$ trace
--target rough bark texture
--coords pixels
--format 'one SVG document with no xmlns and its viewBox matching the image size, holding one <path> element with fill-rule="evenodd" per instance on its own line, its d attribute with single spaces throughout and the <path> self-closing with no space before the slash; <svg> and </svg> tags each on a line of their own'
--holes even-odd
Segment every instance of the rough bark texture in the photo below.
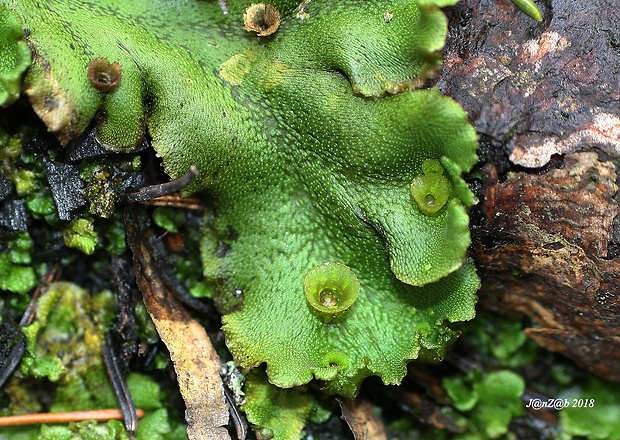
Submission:
<svg viewBox="0 0 620 440">
<path fill-rule="evenodd" d="M 463 105 L 481 136 L 480 203 L 473 214 L 474 255 L 482 278 L 481 307 L 508 314 L 519 313 L 529 316 L 533 323 L 527 334 L 545 348 L 562 353 L 593 373 L 612 380 L 620 380 L 620 229 L 618 201 L 617 168 L 620 151 L 620 2 L 613 0 L 578 2 L 571 0 L 544 0 L 538 4 L 545 18 L 542 23 L 536 23 L 517 11 L 507 0 L 464 0 L 451 10 L 450 34 L 445 52 L 445 65 L 437 86 Z"/>
</svg>

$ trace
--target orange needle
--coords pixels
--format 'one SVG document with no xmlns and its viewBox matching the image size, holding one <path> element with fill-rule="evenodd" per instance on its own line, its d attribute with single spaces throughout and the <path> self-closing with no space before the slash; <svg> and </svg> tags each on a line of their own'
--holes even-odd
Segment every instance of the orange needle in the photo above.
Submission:
<svg viewBox="0 0 620 440">
<path fill-rule="evenodd" d="M 8 426 L 47 423 L 63 423 L 76 422 L 88 420 L 104 421 L 111 420 L 122 420 L 123 416 L 120 409 L 102 409 L 100 410 L 81 411 L 69 412 L 45 413 L 26 414 L 0 417 L 0 426 Z M 135 410 L 139 419 L 144 416 L 144 411 L 140 409 Z"/>
</svg>

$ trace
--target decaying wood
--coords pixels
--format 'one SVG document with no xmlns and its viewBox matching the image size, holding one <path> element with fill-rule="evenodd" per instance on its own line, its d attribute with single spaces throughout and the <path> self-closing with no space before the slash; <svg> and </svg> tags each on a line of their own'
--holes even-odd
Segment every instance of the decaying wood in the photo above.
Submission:
<svg viewBox="0 0 620 440">
<path fill-rule="evenodd" d="M 509 241 L 490 248 L 482 244 L 477 245 L 478 261 L 486 279 L 485 300 L 487 306 L 500 310 L 513 309 L 529 315 L 537 325 L 526 332 L 541 345 L 569 356 L 585 367 L 605 377 L 620 380 L 620 340 L 617 336 L 620 324 L 620 305 L 616 283 L 620 269 L 620 259 L 608 259 L 608 241 L 612 235 L 613 219 L 618 215 L 618 207 L 613 198 L 617 191 L 615 168 L 608 162 L 600 162 L 595 152 L 573 154 L 564 157 L 563 168 L 536 175 L 520 172 L 509 174 L 506 181 L 489 186 L 484 204 L 485 216 L 484 229 L 507 235 Z"/>
<path fill-rule="evenodd" d="M 442 383 L 443 376 L 438 374 L 435 368 L 427 365 L 412 363 L 408 365 L 408 375 L 422 388 L 415 388 L 393 387 L 388 394 L 398 402 L 400 408 L 406 413 L 410 414 L 426 426 L 431 426 L 436 429 L 456 433 L 462 433 L 466 431 L 466 427 L 458 424 L 453 414 L 444 410 L 445 406 L 452 403 Z M 464 363 L 461 359 L 457 359 L 452 351 L 449 355 L 452 362 Z"/>
<path fill-rule="evenodd" d="M 163 278 L 154 270 L 155 264 L 147 246 L 149 232 L 141 227 L 142 219 L 129 208 L 125 223 L 127 231 L 128 242 L 134 256 L 134 266 L 137 283 L 143 295 L 145 306 L 154 323 L 160 337 L 167 347 L 176 372 L 180 391 L 186 406 L 185 418 L 188 424 L 187 430 L 190 440 L 220 440 L 231 439 L 226 427 L 229 415 L 220 374 L 221 362 L 203 327 L 189 315 L 170 291 Z"/>
<path fill-rule="evenodd" d="M 542 23 L 536 23 L 516 12 L 507 0 L 463 0 L 451 9 L 450 34 L 445 52 L 445 65 L 437 86 L 464 106 L 481 137 L 482 183 L 477 189 L 481 202 L 473 213 L 473 251 L 483 283 L 480 306 L 501 313 L 520 313 L 531 317 L 532 327 L 526 333 L 544 347 L 566 355 L 591 372 L 609 379 L 620 380 L 620 223 L 618 212 L 617 162 L 620 157 L 620 90 L 618 80 L 620 69 L 620 4 L 615 0 L 598 0 L 582 3 L 571 0 L 552 0 L 537 2 L 545 18 Z"/>
<path fill-rule="evenodd" d="M 355 440 L 387 440 L 387 435 L 382 421 L 373 411 L 372 407 L 369 401 L 359 397 L 355 399 L 351 399 L 337 398 L 342 411 L 342 418 L 345 420 L 354 436 Z"/>
</svg>

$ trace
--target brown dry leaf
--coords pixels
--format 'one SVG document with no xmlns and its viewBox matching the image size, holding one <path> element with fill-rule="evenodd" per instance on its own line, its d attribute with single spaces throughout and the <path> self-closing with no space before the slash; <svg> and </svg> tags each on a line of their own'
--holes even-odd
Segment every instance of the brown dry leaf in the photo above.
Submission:
<svg viewBox="0 0 620 440">
<path fill-rule="evenodd" d="M 342 418 L 346 421 L 354 436 L 355 440 L 387 440 L 387 435 L 383 423 L 373 411 L 369 401 L 360 399 L 338 399 L 342 412 Z"/>
<path fill-rule="evenodd" d="M 186 405 L 185 417 L 188 424 L 187 430 L 190 440 L 217 440 L 230 439 L 226 426 L 229 418 L 228 408 L 225 400 L 223 384 L 219 374 L 221 362 L 203 327 L 190 316 L 179 302 L 174 297 L 167 286 L 154 268 L 153 258 L 146 245 L 146 231 L 141 230 L 139 216 L 129 213 L 126 219 L 128 242 L 134 254 L 134 265 L 137 283 L 143 295 L 145 306 L 155 325 L 159 335 L 168 348 L 177 375 L 180 391 Z"/>
</svg>

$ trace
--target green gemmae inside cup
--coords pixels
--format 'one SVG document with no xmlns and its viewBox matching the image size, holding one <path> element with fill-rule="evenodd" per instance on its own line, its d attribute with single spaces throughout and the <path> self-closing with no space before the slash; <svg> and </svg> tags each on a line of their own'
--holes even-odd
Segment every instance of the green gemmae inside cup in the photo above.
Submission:
<svg viewBox="0 0 620 440">
<path fill-rule="evenodd" d="M 334 318 L 342 315 L 354 304 L 359 295 L 360 285 L 357 276 L 352 272 L 350 268 L 343 264 L 334 262 L 326 262 L 309 270 L 304 279 L 304 290 L 307 301 L 312 310 L 316 312 L 320 315 L 327 318 Z"/>
<path fill-rule="evenodd" d="M 416 176 L 413 180 L 410 188 L 412 197 L 415 202 L 423 213 L 427 215 L 432 215 L 436 213 L 447 203 L 451 196 L 451 186 L 449 181 L 444 175 L 444 170 L 439 160 L 425 160 L 422 165 L 423 175 Z"/>
</svg>

